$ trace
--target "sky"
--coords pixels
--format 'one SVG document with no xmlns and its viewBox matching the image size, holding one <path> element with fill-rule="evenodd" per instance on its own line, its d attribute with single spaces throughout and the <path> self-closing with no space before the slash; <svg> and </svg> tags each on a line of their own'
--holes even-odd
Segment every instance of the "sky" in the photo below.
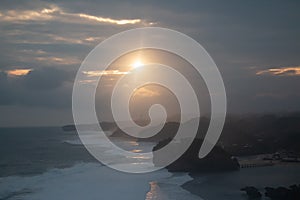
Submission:
<svg viewBox="0 0 300 200">
<path fill-rule="evenodd" d="M 228 113 L 238 114 L 295 112 L 300 111 L 300 25 L 300 1 L 262 1 L 258 0 L 250 1 L 179 1 L 169 0 L 163 1 L 155 0 L 151 1 L 129 0 L 103 1 L 34 1 L 25 1 L 5 0 L 0 5 L 0 126 L 47 126 L 62 125 L 72 123 L 72 88 L 76 73 L 87 54 L 99 43 L 112 35 L 128 29 L 143 27 L 163 27 L 179 31 L 193 38 L 203 46 L 215 61 L 222 75 L 227 93 L 228 107 Z M 141 92 L 141 96 L 153 97 L 157 88 L 145 88 Z"/>
</svg>

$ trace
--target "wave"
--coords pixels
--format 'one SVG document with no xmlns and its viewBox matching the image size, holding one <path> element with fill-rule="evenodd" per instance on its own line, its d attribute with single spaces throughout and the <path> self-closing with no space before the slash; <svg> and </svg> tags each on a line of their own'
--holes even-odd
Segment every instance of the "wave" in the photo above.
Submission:
<svg viewBox="0 0 300 200">
<path fill-rule="evenodd" d="M 52 169 L 42 174 L 29 177 L 16 176 L 4 177 L 0 178 L 0 199 L 4 199 L 8 200 L 12 199 L 35 200 L 50 200 L 54 199 L 58 200 L 73 199 L 111 199 L 134 200 L 147 199 L 145 200 L 172 199 L 187 199 L 189 200 L 200 199 L 179 187 L 191 178 L 186 174 L 175 175 L 165 170 L 161 170 L 156 172 L 145 174 L 130 174 L 119 172 L 96 163 L 80 163 L 70 168 L 60 169 Z"/>
</svg>

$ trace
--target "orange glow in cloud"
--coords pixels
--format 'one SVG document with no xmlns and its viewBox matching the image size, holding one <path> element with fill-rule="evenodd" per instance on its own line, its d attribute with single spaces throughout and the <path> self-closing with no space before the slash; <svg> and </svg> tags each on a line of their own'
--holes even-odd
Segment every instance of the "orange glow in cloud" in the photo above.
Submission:
<svg viewBox="0 0 300 200">
<path fill-rule="evenodd" d="M 11 76 L 23 76 L 27 75 L 31 70 L 32 72 L 32 69 L 15 69 L 13 70 L 7 70 L 6 73 Z"/>
<path fill-rule="evenodd" d="M 142 88 L 138 88 L 134 93 L 134 96 L 151 97 L 158 96 L 161 94 L 158 91 L 151 89 L 143 87 Z"/>
<path fill-rule="evenodd" d="M 260 75 L 267 74 L 273 75 L 290 76 L 300 76 L 300 66 L 297 66 L 293 67 L 289 67 L 277 68 L 273 68 L 265 70 L 258 71 L 256 74 L 256 75 Z"/>
</svg>

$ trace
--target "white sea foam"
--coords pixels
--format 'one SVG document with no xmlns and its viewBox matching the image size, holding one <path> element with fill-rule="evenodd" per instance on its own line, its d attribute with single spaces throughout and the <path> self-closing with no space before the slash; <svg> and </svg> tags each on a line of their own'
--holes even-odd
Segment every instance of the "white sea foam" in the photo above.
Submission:
<svg viewBox="0 0 300 200">
<path fill-rule="evenodd" d="M 81 163 L 69 168 L 61 169 L 51 169 L 44 173 L 39 175 L 29 176 L 24 177 L 16 176 L 4 177 L 0 178 L 0 199 L 5 199 L 10 200 L 14 199 L 31 200 L 51 200 L 49 199 L 64 200 L 69 199 L 76 200 L 87 199 L 85 200 L 104 199 L 140 200 L 142 199 L 153 200 L 190 199 L 192 200 L 200 198 L 194 198 L 195 196 L 184 190 L 179 186 L 191 178 L 186 174 L 178 174 L 175 176 L 164 169 L 152 173 L 144 174 L 128 174 L 111 169 L 98 163 Z M 110 161 L 112 165 L 121 165 L 125 167 L 133 168 L 141 164 L 149 167 L 153 166 L 152 160 L 148 158 L 142 157 L 139 163 L 134 163 L 132 158 L 127 158 L 118 156 L 116 151 L 107 147 L 103 143 L 103 155 Z M 148 149 L 152 149 L 153 144 L 149 143 L 144 143 L 126 142 L 116 139 L 115 142 L 121 145 L 138 149 L 142 147 Z M 78 138 L 69 138 L 65 142 L 77 145 L 82 145 Z M 89 145 L 95 145 L 93 138 L 95 133 L 85 135 Z M 99 140 L 96 144 L 99 145 Z"/>
<path fill-rule="evenodd" d="M 73 167 L 65 169 L 54 169 L 40 175 L 29 177 L 8 177 L 0 179 L 0 199 L 5 198 L 9 195 L 25 189 L 33 191 L 33 193 L 17 195 L 20 199 L 37 200 L 43 199 L 44 200 L 63 199 L 61 200 L 70 199 L 121 199 L 136 200 L 145 199 L 145 195 L 149 189 L 148 181 L 150 180 L 149 175 L 139 175 L 141 176 L 121 173 L 100 165 L 98 164 L 79 164 Z"/>
<path fill-rule="evenodd" d="M 166 199 L 174 199 L 175 196 L 183 198 L 182 194 L 187 199 L 196 199 L 194 198 L 190 198 L 192 195 L 180 188 L 181 184 L 188 180 L 188 175 L 177 176 L 173 177 L 172 174 L 165 170 L 161 170 L 150 174 L 128 174 L 116 171 L 94 163 L 86 163 L 84 164 L 78 164 L 70 168 L 62 169 L 54 169 L 42 174 L 29 177 L 23 177 L 15 176 L 0 178 L 0 199 L 4 199 L 11 195 L 11 199 L 38 200 L 54 200 L 52 199 L 60 200 L 73 199 L 71 200 L 92 199 L 107 199 L 138 200 L 145 199 L 149 200 Z M 157 192 L 159 196 L 154 196 L 151 198 L 150 192 L 155 192 L 153 187 L 149 185 L 149 181 L 151 184 L 156 180 L 161 181 L 162 185 Z M 32 191 L 32 193 L 22 193 L 22 191 Z"/>
<path fill-rule="evenodd" d="M 151 168 L 153 166 L 152 157 L 140 156 L 122 157 L 119 152 L 115 147 L 109 145 L 105 140 L 101 141 L 101 137 L 105 137 L 106 136 L 101 136 L 99 141 L 99 134 L 96 132 L 85 132 L 87 133 L 81 136 L 84 141 L 86 146 L 92 147 L 101 148 L 102 158 L 102 162 L 108 163 L 112 166 L 122 166 L 123 169 L 127 168 L 130 169 L 139 169 L 141 165 Z M 150 152 L 155 144 L 148 142 L 138 142 L 127 140 L 129 141 L 119 138 L 111 138 L 115 145 L 125 149 L 129 149 L 129 151 L 135 152 L 140 152 L 145 151 Z M 64 140 L 64 142 L 74 145 L 83 145 L 80 139 L 76 137 L 72 139 Z"/>
</svg>

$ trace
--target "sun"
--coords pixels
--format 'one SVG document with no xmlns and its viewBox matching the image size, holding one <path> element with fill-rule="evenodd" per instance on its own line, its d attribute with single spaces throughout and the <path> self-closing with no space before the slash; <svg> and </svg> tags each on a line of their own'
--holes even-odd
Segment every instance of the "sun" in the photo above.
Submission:
<svg viewBox="0 0 300 200">
<path fill-rule="evenodd" d="M 145 64 L 139 60 L 136 60 L 131 66 L 136 69 L 137 68 L 139 68 L 143 66 Z"/>
</svg>

